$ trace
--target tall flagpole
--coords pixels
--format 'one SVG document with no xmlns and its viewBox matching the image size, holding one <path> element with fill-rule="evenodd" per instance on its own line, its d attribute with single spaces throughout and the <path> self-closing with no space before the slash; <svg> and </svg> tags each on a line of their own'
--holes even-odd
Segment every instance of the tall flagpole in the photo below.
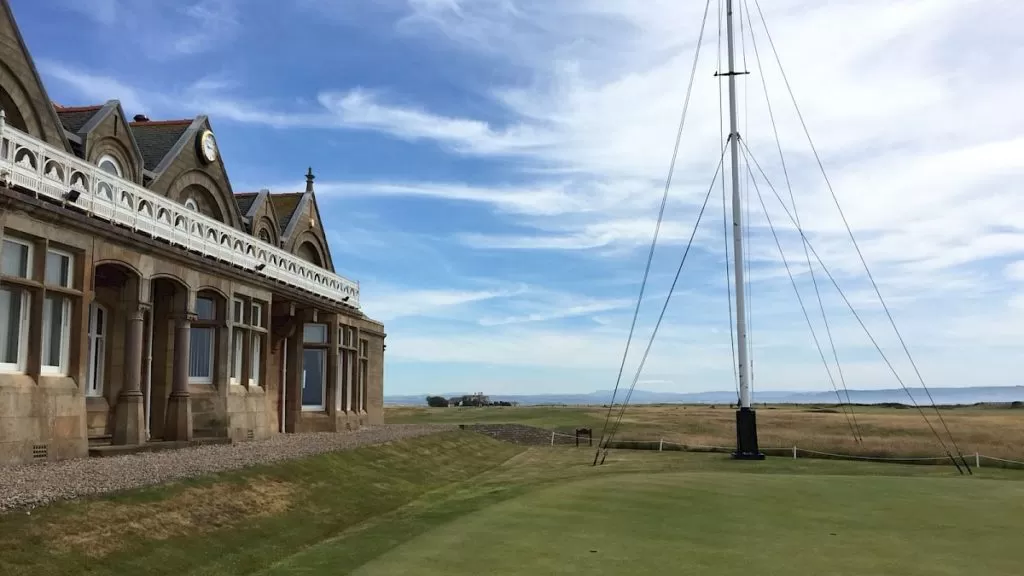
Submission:
<svg viewBox="0 0 1024 576">
<path fill-rule="evenodd" d="M 756 415 L 751 407 L 746 319 L 745 284 L 744 280 L 742 230 L 742 216 L 739 185 L 739 135 L 737 125 L 736 78 L 734 50 L 733 0 L 726 0 L 728 57 L 728 88 L 730 123 L 731 169 L 735 289 L 736 301 L 736 323 L 738 358 L 738 373 L 740 393 L 740 405 L 736 413 L 737 448 L 732 457 L 739 459 L 763 459 L 764 455 L 759 451 L 757 438 Z"/>
</svg>

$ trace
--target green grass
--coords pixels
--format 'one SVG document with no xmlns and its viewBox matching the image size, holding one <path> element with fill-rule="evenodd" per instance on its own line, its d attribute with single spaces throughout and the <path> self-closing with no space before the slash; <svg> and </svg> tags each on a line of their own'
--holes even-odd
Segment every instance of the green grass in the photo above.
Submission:
<svg viewBox="0 0 1024 576">
<path fill-rule="evenodd" d="M 1020 574 L 1016 543 L 1024 528 L 1024 472 L 985 468 L 975 478 L 960 477 L 950 468 L 779 458 L 758 462 L 734 462 L 720 455 L 672 452 L 613 451 L 604 466 L 591 467 L 592 450 L 537 448 L 525 450 L 467 432 L 455 432 L 204 478 L 194 482 L 127 493 L 116 497 L 50 507 L 25 515 L 0 516 L 0 574 L 402 574 L 690 574 L 747 574 L 754 567 L 757 574 Z M 124 522 L 111 532 L 112 550 L 100 557 L 60 548 L 53 543 L 88 526 L 116 519 L 111 507 L 138 515 L 134 526 Z M 178 531 L 158 535 L 141 529 L 138 521 L 177 510 L 202 510 Z M 226 505 L 255 497 L 260 508 Z M 252 491 L 258 486 L 271 487 L 268 499 Z M 278 509 L 265 509 L 279 499 L 288 504 Z"/>
</svg>

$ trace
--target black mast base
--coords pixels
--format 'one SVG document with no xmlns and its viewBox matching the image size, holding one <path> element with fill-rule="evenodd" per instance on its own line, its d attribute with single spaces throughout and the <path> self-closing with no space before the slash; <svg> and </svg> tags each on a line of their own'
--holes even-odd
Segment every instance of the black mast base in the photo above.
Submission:
<svg viewBox="0 0 1024 576">
<path fill-rule="evenodd" d="M 733 459 L 740 460 L 764 460 L 765 456 L 758 448 L 756 417 L 755 411 L 748 407 L 736 410 L 737 449 L 732 454 Z"/>
</svg>

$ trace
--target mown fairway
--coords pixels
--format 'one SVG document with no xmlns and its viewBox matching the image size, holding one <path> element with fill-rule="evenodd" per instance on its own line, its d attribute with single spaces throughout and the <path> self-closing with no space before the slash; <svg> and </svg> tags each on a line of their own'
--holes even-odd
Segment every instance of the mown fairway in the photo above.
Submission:
<svg viewBox="0 0 1024 576">
<path fill-rule="evenodd" d="M 0 574 L 382 574 L 592 574 L 867 574 L 1020 574 L 1017 540 L 1024 529 L 1024 471 L 988 469 L 971 478 L 955 476 L 952 468 L 776 458 L 761 462 L 733 462 L 722 455 L 614 450 L 604 466 L 591 467 L 591 450 L 564 448 L 519 448 L 468 432 L 453 432 L 228 473 L 179 484 L 0 516 Z"/>
<path fill-rule="evenodd" d="M 846 416 L 835 406 L 790 406 L 757 407 L 759 440 L 763 447 L 788 449 L 795 445 L 805 449 L 866 456 L 909 457 L 943 456 L 944 452 L 921 414 L 913 408 L 854 407 L 854 416 L 864 443 L 855 442 Z M 640 405 L 628 407 L 616 438 L 634 440 L 664 440 L 688 445 L 731 446 L 735 443 L 735 412 L 727 406 Z M 446 422 L 451 423 L 519 423 L 552 429 L 570 429 L 583 426 L 593 427 L 595 435 L 599 435 L 608 409 L 598 406 L 586 407 L 525 406 L 520 407 L 453 408 L 387 407 L 385 414 L 387 422 L 402 423 Z M 972 455 L 976 452 L 993 457 L 1024 461 L 1024 409 L 980 407 L 946 407 L 941 409 L 942 416 L 964 454 Z M 945 434 L 935 411 L 929 408 L 925 413 L 934 427 Z"/>
</svg>

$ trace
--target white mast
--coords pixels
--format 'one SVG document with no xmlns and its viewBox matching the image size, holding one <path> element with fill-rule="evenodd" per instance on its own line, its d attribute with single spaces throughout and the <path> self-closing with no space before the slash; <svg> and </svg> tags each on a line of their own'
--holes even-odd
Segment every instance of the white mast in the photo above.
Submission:
<svg viewBox="0 0 1024 576">
<path fill-rule="evenodd" d="M 728 59 L 728 96 L 729 100 L 732 196 L 734 263 L 736 305 L 736 322 L 738 357 L 739 400 L 740 406 L 737 415 L 737 449 L 734 456 L 741 459 L 764 458 L 758 449 L 755 416 L 751 408 L 746 318 L 745 286 L 743 264 L 742 219 L 739 185 L 739 135 L 737 125 L 736 74 L 746 73 L 735 71 L 733 16 L 733 0 L 726 0 Z"/>
</svg>

